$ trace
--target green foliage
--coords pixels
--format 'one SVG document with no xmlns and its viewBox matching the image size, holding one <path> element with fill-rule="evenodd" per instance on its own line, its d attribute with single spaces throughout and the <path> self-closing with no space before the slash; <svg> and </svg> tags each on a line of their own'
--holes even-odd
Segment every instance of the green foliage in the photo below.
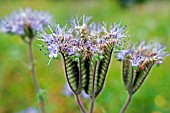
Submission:
<svg viewBox="0 0 170 113">
<path fill-rule="evenodd" d="M 36 101 L 39 102 L 40 102 L 40 98 L 43 98 L 44 101 L 47 101 L 47 93 L 45 89 L 40 89 L 38 93 L 36 93 Z"/>
</svg>

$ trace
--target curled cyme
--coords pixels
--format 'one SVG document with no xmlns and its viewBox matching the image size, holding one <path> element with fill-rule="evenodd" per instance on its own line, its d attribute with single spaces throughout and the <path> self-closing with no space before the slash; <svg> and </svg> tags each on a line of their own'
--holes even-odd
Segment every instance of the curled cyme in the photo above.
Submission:
<svg viewBox="0 0 170 113">
<path fill-rule="evenodd" d="M 20 9 L 15 11 L 0 21 L 1 25 L 0 24 L 1 30 L 2 32 L 9 33 L 14 33 L 20 35 L 30 35 L 30 33 L 30 32 L 37 31 L 45 25 L 49 24 L 51 19 L 51 15 L 47 12 L 42 11 L 32 10 L 31 8 L 27 8 L 25 9 Z M 34 31 L 29 31 L 32 30 Z M 29 33 L 29 34 L 25 34 L 28 33 Z"/>
<path fill-rule="evenodd" d="M 70 88 L 75 95 L 81 109 L 85 113 L 85 111 L 79 101 L 78 96 L 81 92 L 85 92 L 87 94 L 91 97 L 91 103 L 90 113 L 92 113 L 93 109 L 94 100 L 100 93 L 102 91 L 109 66 L 111 60 L 112 52 L 124 43 L 126 38 L 128 37 L 125 30 L 126 26 L 121 27 L 119 22 L 119 24 L 114 23 L 108 27 L 106 23 L 100 24 L 101 23 L 90 22 L 92 17 L 90 16 L 84 16 L 80 17 L 76 16 L 76 18 L 70 18 L 69 22 L 71 26 L 70 28 L 66 25 L 62 28 L 58 23 L 53 31 L 48 25 L 49 31 L 43 30 L 39 30 L 38 34 L 41 38 L 37 39 L 45 42 L 45 45 L 41 45 L 39 46 L 47 48 L 48 55 L 50 59 L 49 64 L 52 58 L 56 58 L 60 55 L 62 56 L 64 65 L 66 78 Z"/>
<path fill-rule="evenodd" d="M 78 17 L 70 19 L 69 21 L 71 25 L 71 28 L 68 28 L 67 25 L 63 27 L 60 27 L 59 23 L 55 26 L 55 30 L 52 30 L 50 26 L 49 25 L 49 29 L 51 30 L 51 33 L 48 33 L 43 30 L 39 30 L 38 35 L 42 38 L 37 40 L 43 40 L 46 44 L 45 47 L 47 47 L 49 54 L 50 59 L 51 57 L 55 58 L 57 57 L 57 53 L 62 53 L 66 51 L 67 51 L 68 55 L 71 56 L 73 55 L 79 57 L 84 54 L 90 57 L 92 57 L 98 55 L 103 55 L 104 51 L 107 47 L 109 45 L 113 46 L 113 47 L 117 45 L 118 42 L 123 40 L 123 38 L 127 38 L 125 30 L 126 26 L 120 27 L 120 24 L 113 23 L 115 24 L 111 25 L 109 29 L 108 30 L 106 24 L 101 25 L 100 23 L 89 22 L 92 17 L 90 16 L 83 16 L 79 18 Z"/>
<path fill-rule="evenodd" d="M 131 65 L 135 67 L 135 66 L 138 67 L 144 63 L 149 62 L 151 61 L 155 63 L 153 64 L 161 64 L 163 60 L 166 56 L 169 56 L 169 54 L 163 50 L 167 49 L 166 48 L 166 46 L 164 46 L 159 43 L 154 44 L 152 43 L 151 42 L 146 45 L 145 46 L 145 41 L 142 41 L 139 45 L 138 47 L 133 46 L 129 49 L 122 50 L 117 53 L 116 58 L 119 60 L 127 60 L 131 62 Z"/>
<path fill-rule="evenodd" d="M 136 45 L 133 45 L 130 49 L 124 50 L 122 50 L 118 52 L 116 57 L 118 60 L 122 60 L 122 73 L 124 85 L 129 94 L 129 96 L 128 100 L 122 110 L 121 113 L 124 113 L 134 93 L 140 88 L 153 66 L 157 64 L 158 65 L 162 63 L 164 58 L 170 55 L 166 52 L 165 53 L 166 47 L 167 46 L 164 46 L 159 43 L 154 44 L 150 42 L 151 43 L 146 44 L 145 41 L 143 41 L 139 44 L 138 48 Z"/>
</svg>

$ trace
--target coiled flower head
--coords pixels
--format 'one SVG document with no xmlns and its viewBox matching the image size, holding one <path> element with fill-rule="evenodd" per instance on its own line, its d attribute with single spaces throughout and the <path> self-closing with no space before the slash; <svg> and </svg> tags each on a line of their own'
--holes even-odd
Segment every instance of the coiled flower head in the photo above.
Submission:
<svg viewBox="0 0 170 113">
<path fill-rule="evenodd" d="M 50 59 L 49 64 L 52 58 L 56 58 L 58 57 L 58 53 L 62 53 L 61 54 L 63 58 L 63 62 L 65 69 L 65 73 L 67 80 L 68 83 L 70 87 L 75 94 L 80 94 L 80 92 L 84 90 L 88 95 L 92 97 L 93 96 L 97 97 L 100 93 L 104 85 L 105 80 L 111 59 L 112 53 L 115 48 L 121 43 L 124 42 L 124 39 L 127 38 L 125 30 L 126 26 L 120 27 L 120 24 L 114 24 L 109 27 L 111 28 L 107 28 L 107 26 L 104 22 L 103 24 L 97 23 L 92 22 L 90 23 L 91 16 L 83 16 L 79 18 L 78 17 L 70 19 L 69 21 L 71 25 L 70 29 L 67 26 L 61 27 L 58 23 L 53 31 L 50 26 L 48 26 L 51 32 L 46 32 L 42 30 L 38 33 L 41 38 L 38 39 L 44 42 L 45 42 L 45 46 L 39 45 L 47 48 L 49 55 Z M 91 76 L 94 76 L 96 80 L 94 81 L 95 87 L 92 82 L 93 77 Z M 94 91 L 92 90 L 92 86 L 94 87 Z"/>
<path fill-rule="evenodd" d="M 67 51 L 68 55 L 72 56 L 81 57 L 79 56 L 84 55 L 87 57 L 96 57 L 98 58 L 102 56 L 105 52 L 104 52 L 106 48 L 111 44 L 112 48 L 114 47 L 125 38 L 127 38 L 125 30 L 126 26 L 120 27 L 120 24 L 116 24 L 111 25 L 109 29 L 107 27 L 105 23 L 104 24 L 96 23 L 92 22 L 90 23 L 91 16 L 83 16 L 79 18 L 78 17 L 70 19 L 69 21 L 71 25 L 71 29 L 66 26 L 62 27 L 61 28 L 59 24 L 56 25 L 55 30 L 51 30 L 50 25 L 49 28 L 51 31 L 51 33 L 47 33 L 43 30 L 38 33 L 40 37 L 43 37 L 40 40 L 44 41 L 46 44 L 47 49 L 48 47 L 49 57 L 52 58 L 52 57 L 56 58 L 58 52 L 62 53 L 66 51 Z"/>
<path fill-rule="evenodd" d="M 122 76 L 124 84 L 125 87 L 131 96 L 141 87 L 149 73 L 154 65 L 158 65 L 162 63 L 164 58 L 169 55 L 166 51 L 165 53 L 166 46 L 161 45 L 160 43 L 155 43 L 157 44 L 150 43 L 146 44 L 145 41 L 143 41 L 139 44 L 138 48 L 136 45 L 134 45 L 129 49 L 125 50 L 121 50 L 119 53 L 118 52 L 116 57 L 118 60 L 122 60 Z"/>
<path fill-rule="evenodd" d="M 160 64 L 162 63 L 164 58 L 169 55 L 166 51 L 165 53 L 166 46 L 164 46 L 159 43 L 154 44 L 150 43 L 149 42 L 146 46 L 145 41 L 142 41 L 137 48 L 135 45 L 130 49 L 126 50 L 122 50 L 118 53 L 117 54 L 116 58 L 119 60 L 128 60 L 130 61 L 132 66 L 137 66 L 137 67 L 141 65 L 146 62 L 154 62 L 154 64 Z"/>
</svg>

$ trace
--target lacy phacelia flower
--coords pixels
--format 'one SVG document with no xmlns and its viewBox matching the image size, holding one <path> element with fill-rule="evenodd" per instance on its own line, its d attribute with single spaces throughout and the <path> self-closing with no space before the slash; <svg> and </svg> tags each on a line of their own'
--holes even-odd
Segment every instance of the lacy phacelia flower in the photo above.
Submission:
<svg viewBox="0 0 170 113">
<path fill-rule="evenodd" d="M 41 45 L 39 46 L 46 47 L 50 58 L 49 64 L 52 58 L 56 58 L 58 57 L 58 53 L 61 53 L 65 70 L 65 73 L 67 81 L 73 93 L 77 95 L 81 93 L 83 91 L 91 97 L 95 97 L 95 98 L 99 95 L 103 88 L 106 78 L 107 73 L 111 59 L 113 50 L 119 46 L 119 44 L 125 41 L 124 39 L 127 38 L 125 30 L 126 26 L 120 27 L 120 24 L 114 24 L 108 29 L 106 25 L 107 24 L 93 23 L 95 22 L 90 23 L 90 19 L 93 17 L 87 16 L 89 17 L 83 16 L 79 18 L 77 16 L 75 19 L 73 18 L 69 21 L 71 25 L 70 29 L 66 26 L 62 27 L 61 28 L 59 24 L 56 25 L 55 30 L 53 30 L 48 26 L 51 32 L 46 32 L 42 30 L 38 33 L 41 38 L 37 38 L 42 41 L 47 45 L 43 46 Z"/>
<path fill-rule="evenodd" d="M 21 9 L 13 12 L 13 13 L 1 20 L 1 23 L 0 28 L 2 32 L 9 33 L 11 32 L 19 35 L 31 35 L 30 32 L 37 31 L 45 25 L 49 24 L 51 19 L 51 15 L 47 12 L 33 10 L 29 8 L 25 9 Z M 30 30 L 32 31 L 29 31 Z"/>
<path fill-rule="evenodd" d="M 125 38 L 127 38 L 125 30 L 126 26 L 120 27 L 120 24 L 115 24 L 111 25 L 109 29 L 107 28 L 106 24 L 94 23 L 95 22 L 89 23 L 89 22 L 92 17 L 90 16 L 83 16 L 79 18 L 78 17 L 70 19 L 71 29 L 66 26 L 62 28 L 57 24 L 54 31 L 52 31 L 50 27 L 48 28 L 51 30 L 51 34 L 44 31 L 43 30 L 38 33 L 41 38 L 42 36 L 42 39 L 38 39 L 44 41 L 48 50 L 50 59 L 52 57 L 56 58 L 59 51 L 61 53 L 67 51 L 69 56 L 73 55 L 79 57 L 82 55 L 86 55 L 88 57 L 98 56 L 102 56 L 104 53 L 105 48 L 111 44 L 112 48 L 114 47 Z"/>
<path fill-rule="evenodd" d="M 145 41 L 142 41 L 137 48 L 134 45 L 131 49 L 127 50 L 122 50 L 118 53 L 117 54 L 116 58 L 119 60 L 128 60 L 130 61 L 132 66 L 137 66 L 137 67 L 141 65 L 146 62 L 154 62 L 154 64 L 161 64 L 164 58 L 165 57 L 170 55 L 168 53 L 164 51 L 166 48 L 166 46 L 164 46 L 158 43 L 156 44 L 148 43 L 150 44 L 145 45 Z"/>
</svg>

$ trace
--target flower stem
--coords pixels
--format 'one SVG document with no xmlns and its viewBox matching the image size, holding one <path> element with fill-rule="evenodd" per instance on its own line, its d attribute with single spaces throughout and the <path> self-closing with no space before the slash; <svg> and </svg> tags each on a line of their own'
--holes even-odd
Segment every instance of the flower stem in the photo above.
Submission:
<svg viewBox="0 0 170 113">
<path fill-rule="evenodd" d="M 97 62 L 95 62 L 94 65 L 93 80 L 92 81 L 92 95 L 91 100 L 90 109 L 89 113 L 93 113 L 94 106 L 95 98 L 95 93 L 94 89 L 95 85 L 95 78 L 96 72 Z"/>
<path fill-rule="evenodd" d="M 83 113 L 86 113 L 86 111 L 79 99 L 78 95 L 76 94 L 75 93 L 76 100 L 80 108 Z"/>
<path fill-rule="evenodd" d="M 124 113 L 126 110 L 132 98 L 132 95 L 129 95 L 129 97 L 127 101 L 123 107 L 121 111 L 121 113 Z"/>
<path fill-rule="evenodd" d="M 121 113 L 124 113 L 128 106 L 131 100 L 133 93 L 133 82 L 134 72 L 134 68 L 132 66 L 132 74 L 130 84 L 129 96 L 127 101 L 121 111 Z"/>
<path fill-rule="evenodd" d="M 34 87 L 37 94 L 38 92 L 39 94 L 40 89 L 37 79 L 34 68 L 34 62 L 32 61 L 34 61 L 32 49 L 32 42 L 33 38 L 30 38 L 29 43 L 28 41 L 29 53 L 30 60 L 31 74 L 32 78 Z M 45 108 L 45 104 L 43 99 L 41 95 L 39 98 L 40 98 L 40 103 L 41 111 L 42 113 L 46 113 Z"/>
<path fill-rule="evenodd" d="M 90 108 L 90 112 L 88 113 L 93 113 L 94 106 L 95 98 L 93 98 L 91 99 Z"/>
</svg>

